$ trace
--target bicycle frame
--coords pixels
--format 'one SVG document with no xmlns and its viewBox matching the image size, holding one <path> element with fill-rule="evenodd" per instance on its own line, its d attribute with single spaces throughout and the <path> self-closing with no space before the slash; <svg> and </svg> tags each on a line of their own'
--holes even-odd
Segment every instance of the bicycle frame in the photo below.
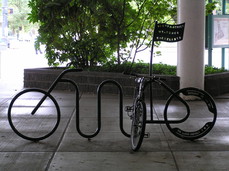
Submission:
<svg viewBox="0 0 229 171">
<path fill-rule="evenodd" d="M 137 96 L 144 99 L 144 92 L 146 87 L 149 86 L 150 86 L 151 90 L 150 88 L 150 120 L 146 120 L 146 123 L 157 124 L 163 124 L 166 122 L 163 120 L 154 120 L 153 117 L 153 103 L 152 94 L 153 96 L 152 90 L 152 86 L 151 88 L 152 83 L 156 83 L 161 86 L 165 88 L 171 95 L 175 93 L 176 92 L 172 89 L 164 82 L 162 80 L 160 77 L 148 77 L 148 80 L 146 79 L 147 77 L 140 77 L 139 80 L 140 78 L 138 89 L 138 94 Z M 185 100 L 184 100 L 179 96 L 176 95 L 177 99 L 181 101 L 185 106 L 187 110 L 187 112 L 186 116 L 182 119 L 181 120 L 169 121 L 169 123 L 181 123 L 185 121 L 190 115 L 190 109 L 188 105 Z"/>
</svg>

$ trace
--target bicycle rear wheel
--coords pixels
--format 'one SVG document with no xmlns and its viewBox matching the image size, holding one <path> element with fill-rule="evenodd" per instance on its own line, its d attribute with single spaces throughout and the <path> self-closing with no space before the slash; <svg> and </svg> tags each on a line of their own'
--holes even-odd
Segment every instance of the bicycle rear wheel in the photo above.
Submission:
<svg viewBox="0 0 229 171">
<path fill-rule="evenodd" d="M 18 93 L 12 100 L 9 106 L 8 113 L 8 120 L 11 127 L 16 134 L 21 137 L 28 140 L 34 141 L 38 141 L 46 138 L 53 134 L 57 128 L 59 124 L 60 120 L 60 110 L 58 105 L 56 101 L 52 95 L 48 93 L 43 90 L 37 89 L 27 89 Z M 31 114 L 43 97 L 46 97 L 34 114 Z"/>
<path fill-rule="evenodd" d="M 146 120 L 146 106 L 144 102 L 138 99 L 137 99 L 134 105 L 134 110 L 132 118 L 131 133 L 131 142 L 132 150 L 135 151 L 139 150 L 139 149 L 141 146 L 144 136 L 145 132 Z"/>
<path fill-rule="evenodd" d="M 183 139 L 190 140 L 194 140 L 202 137 L 209 133 L 213 127 L 216 121 L 217 115 L 217 110 L 214 101 L 210 95 L 206 92 L 202 90 L 195 88 L 185 88 L 177 91 L 171 95 L 166 103 L 164 112 L 164 116 L 165 122 L 169 130 L 176 136 Z"/>
</svg>

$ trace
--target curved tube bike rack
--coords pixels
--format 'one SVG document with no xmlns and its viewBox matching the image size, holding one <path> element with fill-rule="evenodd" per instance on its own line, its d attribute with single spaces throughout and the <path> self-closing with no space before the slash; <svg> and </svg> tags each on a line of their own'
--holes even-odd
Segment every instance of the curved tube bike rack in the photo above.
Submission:
<svg viewBox="0 0 229 171">
<path fill-rule="evenodd" d="M 118 88 L 119 92 L 119 124 L 121 132 L 127 137 L 130 137 L 130 134 L 129 134 L 124 130 L 123 125 L 123 93 L 122 88 L 120 84 L 114 80 L 105 80 L 98 86 L 97 91 L 97 128 L 94 133 L 89 135 L 90 134 L 85 134 L 81 131 L 80 126 L 80 122 L 79 105 L 79 93 L 77 85 L 74 83 L 73 83 L 76 89 L 76 124 L 76 128 L 78 132 L 82 137 L 90 139 L 94 137 L 99 134 L 99 133 L 101 129 L 101 100 L 102 92 L 101 94 L 103 87 L 107 84 L 112 84 L 116 86 Z"/>
<path fill-rule="evenodd" d="M 124 130 L 123 125 L 123 91 L 122 87 L 119 83 L 114 80 L 106 80 L 102 82 L 99 86 L 97 90 L 97 94 L 98 96 L 97 101 L 98 99 L 97 107 L 98 105 L 98 116 L 99 114 L 101 118 L 101 91 L 104 85 L 109 84 L 111 84 L 116 85 L 119 90 L 119 123 L 120 129 L 124 136 L 125 135 L 126 137 L 130 137 L 130 134 L 129 134 Z"/>
<path fill-rule="evenodd" d="M 96 130 L 93 134 L 86 134 L 81 131 L 80 126 L 80 120 L 79 103 L 80 97 L 79 93 L 79 89 L 77 85 L 74 81 L 70 79 L 62 78 L 66 73 L 79 71 L 81 70 L 73 69 L 70 69 L 63 71 L 57 78 L 50 87 L 47 92 L 50 93 L 55 88 L 59 81 L 60 82 L 67 82 L 73 85 L 75 89 L 76 101 L 76 129 L 77 131 L 82 137 L 90 139 L 91 138 L 95 137 L 100 132 L 101 128 L 101 92 L 103 87 L 107 84 L 112 84 L 116 86 L 118 88 L 119 92 L 119 119 L 120 123 L 119 124 L 121 132 L 127 137 L 130 137 L 130 134 L 129 134 L 124 130 L 123 125 L 123 91 L 122 87 L 117 81 L 113 80 L 106 80 L 101 83 L 100 84 L 97 89 L 97 120 L 98 126 Z M 34 110 L 33 113 L 37 110 L 43 101 L 45 100 L 46 96 L 40 101 L 40 102 Z"/>
<path fill-rule="evenodd" d="M 98 88 L 97 89 L 97 128 L 93 134 L 86 134 L 81 131 L 80 126 L 80 118 L 79 103 L 80 97 L 79 93 L 79 89 L 77 85 L 73 80 L 69 79 L 61 78 L 67 73 L 77 71 L 73 69 L 68 69 L 70 70 L 66 70 L 61 73 L 56 80 L 51 86 L 47 92 L 50 93 L 56 86 L 58 82 L 67 82 L 73 85 L 75 89 L 76 103 L 76 129 L 77 131 L 82 137 L 90 139 L 96 136 L 100 132 L 101 128 L 101 93 L 104 86 L 108 84 L 112 84 L 116 86 L 118 88 L 119 92 L 119 121 L 120 123 L 119 124 L 121 132 L 127 137 L 130 137 L 130 134 L 129 134 L 124 130 L 123 125 L 123 91 L 122 87 L 117 81 L 113 80 L 106 80 L 99 84 Z M 37 110 L 37 108 L 41 105 L 39 104 L 36 106 L 38 107 L 33 110 Z M 40 103 L 42 103 L 42 101 L 47 97 L 44 97 L 41 101 Z"/>
<path fill-rule="evenodd" d="M 60 73 L 60 74 L 52 84 L 47 91 L 39 89 L 30 89 L 24 90 L 17 94 L 12 100 L 9 107 L 8 112 L 8 119 L 11 127 L 15 133 L 25 139 L 35 141 L 39 141 L 48 137 L 54 133 L 58 126 L 60 119 L 60 111 L 59 106 L 55 99 L 51 94 L 53 90 L 59 82 L 66 82 L 71 84 L 75 87 L 76 103 L 75 109 L 76 111 L 76 129 L 81 136 L 89 140 L 99 134 L 101 130 L 102 92 L 105 85 L 110 84 L 117 87 L 119 94 L 119 124 L 121 132 L 127 137 L 131 138 L 132 145 L 132 149 L 135 151 L 139 149 L 141 145 L 143 138 L 148 135 L 145 132 L 145 124 L 166 124 L 169 130 L 176 136 L 183 139 L 189 140 L 193 140 L 204 136 L 211 130 L 215 123 L 217 115 L 216 107 L 214 102 L 210 95 L 208 95 L 205 91 L 190 87 L 181 89 L 176 91 L 172 90 L 169 86 L 164 83 L 161 78 L 153 77 L 148 77 L 148 81 L 144 81 L 144 78 L 141 78 L 140 87 L 136 87 L 139 92 L 136 98 L 134 98 L 133 106 L 126 106 L 126 112 L 132 112 L 132 115 L 129 115 L 132 121 L 131 130 L 131 135 L 127 133 L 124 129 L 123 124 L 123 89 L 121 85 L 116 81 L 111 79 L 101 82 L 97 88 L 97 127 L 94 133 L 90 134 L 84 134 L 80 128 L 80 107 L 79 103 L 80 97 L 79 89 L 77 85 L 74 80 L 68 79 L 63 77 L 66 73 L 75 72 L 79 72 L 83 70 L 79 69 L 67 69 Z M 27 93 L 33 93 L 39 92 L 42 96 L 39 97 L 35 103 L 34 106 L 30 106 L 29 114 L 34 115 L 37 113 L 38 108 L 42 105 L 44 101 L 48 98 L 52 101 L 55 106 L 57 110 L 56 112 L 57 118 L 53 128 L 47 133 L 45 135 L 32 137 L 20 132 L 12 121 L 12 116 L 11 109 L 15 107 L 18 108 L 17 103 L 13 103 L 20 97 Z M 150 112 L 151 116 L 150 120 L 147 120 L 146 109 L 144 99 L 144 91 L 146 87 L 151 86 L 153 82 L 157 83 L 166 89 L 171 95 L 167 101 L 165 105 L 164 114 L 164 120 L 154 120 L 152 110 L 153 112 L 152 98 L 150 98 Z M 180 94 L 187 96 L 194 96 L 198 97 L 198 100 L 202 100 L 205 104 L 212 118 L 212 120 L 207 120 L 206 124 L 196 130 L 187 131 L 180 128 L 175 124 L 181 123 L 187 120 L 190 115 L 189 101 L 182 98 Z M 168 107 L 173 101 L 177 100 L 188 110 L 185 110 L 183 117 L 174 120 L 169 118 L 167 114 Z M 142 121 L 144 126 L 138 127 L 140 116 L 144 120 Z M 137 145 L 134 138 L 141 134 L 141 136 L 137 142 Z M 176 125 L 173 127 L 170 125 Z"/>
<path fill-rule="evenodd" d="M 120 84 L 114 80 L 106 80 L 104 81 L 98 86 L 97 91 L 97 128 L 93 134 L 86 134 L 81 131 L 80 126 L 80 113 L 79 109 L 80 109 L 79 104 L 80 96 L 79 89 L 75 81 L 67 78 L 63 78 L 65 74 L 72 72 L 79 72 L 83 70 L 79 69 L 67 69 L 63 71 L 62 71 L 48 89 L 47 91 L 42 90 L 38 89 L 29 89 L 25 91 L 25 90 L 16 95 L 11 102 L 10 105 L 8 112 L 8 119 L 12 129 L 13 129 L 15 133 L 25 139 L 34 141 L 38 141 L 46 138 L 53 134 L 57 128 L 59 124 L 60 118 L 60 112 L 58 103 L 56 101 L 52 95 L 51 97 L 51 92 L 54 90 L 58 83 L 63 82 L 61 83 L 65 82 L 69 83 L 74 86 L 75 92 L 75 96 L 76 104 L 75 108 L 76 112 L 76 129 L 78 132 L 82 137 L 90 139 L 94 137 L 100 132 L 101 128 L 101 94 L 103 87 L 108 84 L 111 84 L 117 87 L 119 91 L 119 122 L 120 129 L 123 134 L 128 137 L 130 137 L 130 134 L 129 134 L 124 130 L 123 125 L 123 90 Z M 43 136 L 33 137 L 25 135 L 21 133 L 15 127 L 13 121 L 12 123 L 11 110 L 12 106 L 13 107 L 14 103 L 17 99 L 19 97 L 28 92 L 39 92 L 44 95 L 43 96 L 34 107 L 31 112 L 30 115 L 35 115 L 38 110 L 47 98 L 51 98 L 51 99 L 54 103 L 56 105 L 57 111 L 57 121 L 56 125 L 47 135 Z"/>
</svg>

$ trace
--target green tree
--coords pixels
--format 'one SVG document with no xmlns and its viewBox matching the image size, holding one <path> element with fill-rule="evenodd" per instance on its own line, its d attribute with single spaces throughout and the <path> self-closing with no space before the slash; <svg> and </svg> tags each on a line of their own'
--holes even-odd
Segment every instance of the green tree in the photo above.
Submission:
<svg viewBox="0 0 229 171">
<path fill-rule="evenodd" d="M 111 60 L 115 61 L 119 64 L 126 59 L 129 53 L 127 50 L 131 42 L 136 42 L 130 46 L 133 47 L 140 47 L 139 40 L 143 40 L 144 44 L 148 44 L 151 37 L 154 20 L 164 20 L 165 16 L 173 15 L 176 1 L 158 0 L 153 1 L 151 0 L 108 0 L 55 0 L 51 1 L 45 0 L 30 0 L 29 4 L 31 11 L 29 18 L 32 23 L 40 22 L 40 27 L 39 32 L 40 36 L 38 40 L 46 45 L 46 54 L 50 65 L 57 65 L 61 62 L 69 61 L 82 67 L 95 65 L 99 63 L 103 64 L 103 63 Z"/>
<path fill-rule="evenodd" d="M 28 1 L 30 0 L 9 0 L 8 3 L 8 7 L 9 9 L 13 9 L 13 13 L 12 14 L 8 14 L 9 29 L 11 32 L 11 34 L 14 34 L 19 32 L 19 31 L 23 32 L 27 32 L 31 30 L 31 28 L 35 27 L 38 28 L 38 25 L 35 26 L 28 21 L 28 15 L 30 11 L 30 9 L 28 5 Z"/>
<path fill-rule="evenodd" d="M 131 51 L 134 51 L 134 56 L 140 51 L 146 49 L 150 44 L 155 20 L 162 22 L 174 22 L 176 11 L 176 0 L 93 0 L 30 0 L 29 3 L 31 10 L 29 17 L 30 22 L 39 23 L 40 25 L 38 41 L 46 45 L 46 56 L 50 65 L 57 65 L 64 62 L 70 62 L 81 67 L 86 67 L 105 63 L 110 61 L 119 64 L 131 57 Z"/>
</svg>

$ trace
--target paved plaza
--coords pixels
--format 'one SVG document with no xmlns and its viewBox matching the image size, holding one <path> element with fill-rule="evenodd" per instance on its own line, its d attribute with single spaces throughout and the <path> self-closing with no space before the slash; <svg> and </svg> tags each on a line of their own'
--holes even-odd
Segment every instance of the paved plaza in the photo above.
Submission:
<svg viewBox="0 0 229 171">
<path fill-rule="evenodd" d="M 221 171 L 229 169 L 229 118 L 228 114 L 229 106 L 229 99 L 215 99 L 218 111 L 218 118 L 215 126 L 209 134 L 202 138 L 196 141 L 188 141 L 180 139 L 171 134 L 165 125 L 147 125 L 146 131 L 150 133 L 150 137 L 144 140 L 141 149 L 137 152 L 132 152 L 130 144 L 130 139 L 124 136 L 119 129 L 119 118 L 118 113 L 119 107 L 118 96 L 114 95 L 103 95 L 102 102 L 102 128 L 100 133 L 94 138 L 89 141 L 79 135 L 76 130 L 75 115 L 75 98 L 74 93 L 66 91 L 56 91 L 52 94 L 57 100 L 60 106 L 61 112 L 61 119 L 60 124 L 56 132 L 48 138 L 39 142 L 32 142 L 21 138 L 12 131 L 8 123 L 7 114 L 8 106 L 14 94 L 18 91 L 11 89 L 5 90 L 2 88 L 0 92 L 0 139 L 0 170 L 9 171 L 17 170 L 18 171 L 79 171 L 87 171 L 91 170 L 96 171 L 129 171 L 137 170 L 174 171 L 214 171 L 218 170 Z M 96 111 L 97 106 L 96 101 L 96 95 L 92 94 L 82 93 L 80 97 L 80 103 L 81 129 L 86 133 L 95 131 L 97 127 Z M 128 133 L 130 130 L 130 118 L 124 114 L 124 128 Z M 124 97 L 124 105 L 130 105 L 133 100 L 129 97 Z M 158 105 L 158 115 L 162 117 L 162 112 L 163 106 Z"/>
</svg>

